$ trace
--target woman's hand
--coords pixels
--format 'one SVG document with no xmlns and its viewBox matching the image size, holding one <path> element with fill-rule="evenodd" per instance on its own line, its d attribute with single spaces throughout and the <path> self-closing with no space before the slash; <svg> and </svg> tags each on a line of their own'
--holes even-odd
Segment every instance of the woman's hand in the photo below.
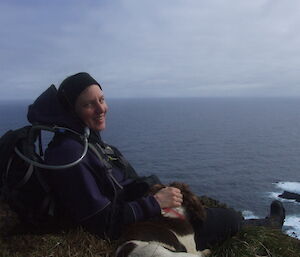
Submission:
<svg viewBox="0 0 300 257">
<path fill-rule="evenodd" d="M 180 190 L 178 188 L 170 187 L 165 187 L 157 192 L 154 196 L 161 208 L 161 209 L 166 208 L 172 208 L 181 206 L 181 205 L 183 201 L 183 197 Z"/>
</svg>

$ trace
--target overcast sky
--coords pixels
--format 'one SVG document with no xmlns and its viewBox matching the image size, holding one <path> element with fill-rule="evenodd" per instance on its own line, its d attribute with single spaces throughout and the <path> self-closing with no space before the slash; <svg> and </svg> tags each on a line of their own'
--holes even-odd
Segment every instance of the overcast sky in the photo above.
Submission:
<svg viewBox="0 0 300 257">
<path fill-rule="evenodd" d="M 58 85 L 66 76 L 82 71 L 87 71 L 102 84 L 107 97 L 135 97 L 220 96 L 300 96 L 300 0 L 159 0 L 50 0 L 1 0 L 0 5 L 0 99 L 35 98 L 52 83 Z"/>
</svg>

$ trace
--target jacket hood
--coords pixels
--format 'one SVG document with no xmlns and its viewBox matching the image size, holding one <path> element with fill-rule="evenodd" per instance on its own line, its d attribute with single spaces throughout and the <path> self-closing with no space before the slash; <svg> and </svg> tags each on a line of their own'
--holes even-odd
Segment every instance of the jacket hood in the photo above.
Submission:
<svg viewBox="0 0 300 257">
<path fill-rule="evenodd" d="M 80 133 L 83 133 L 84 126 L 80 119 L 73 114 L 65 110 L 62 105 L 59 101 L 57 95 L 57 90 L 55 86 L 51 85 L 48 89 L 43 92 L 28 108 L 27 118 L 30 123 L 35 124 L 51 125 L 51 126 L 55 125 L 59 126 L 66 127 L 73 129 Z"/>
</svg>

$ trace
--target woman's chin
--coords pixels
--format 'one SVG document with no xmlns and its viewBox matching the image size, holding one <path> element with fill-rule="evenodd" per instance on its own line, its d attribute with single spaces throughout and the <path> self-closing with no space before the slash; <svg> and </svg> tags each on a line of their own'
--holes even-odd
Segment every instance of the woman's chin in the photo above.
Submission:
<svg viewBox="0 0 300 257">
<path fill-rule="evenodd" d="M 90 128 L 95 131 L 100 131 L 104 130 L 106 126 L 105 122 L 101 122 L 101 124 L 96 124 L 92 127 Z"/>
</svg>

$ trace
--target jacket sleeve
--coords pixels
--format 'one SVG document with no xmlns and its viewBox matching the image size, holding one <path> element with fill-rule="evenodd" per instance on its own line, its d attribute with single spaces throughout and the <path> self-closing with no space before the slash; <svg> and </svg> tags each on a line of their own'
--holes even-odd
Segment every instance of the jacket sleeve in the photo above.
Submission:
<svg viewBox="0 0 300 257">
<path fill-rule="evenodd" d="M 81 224 L 90 232 L 98 235 L 105 238 L 116 239 L 120 236 L 123 228 L 126 225 L 134 223 L 134 222 L 146 220 L 154 216 L 160 215 L 160 209 L 155 199 L 150 195 L 148 200 L 146 196 L 146 198 L 141 198 L 136 201 L 131 202 L 127 203 L 123 202 L 118 202 L 115 206 L 111 203 L 105 208 L 94 215 L 82 221 Z"/>
<path fill-rule="evenodd" d="M 88 230 L 101 236 L 107 236 L 111 238 L 117 238 L 125 225 L 150 218 L 160 214 L 160 208 L 157 202 L 153 196 L 141 197 L 132 201 L 125 201 L 122 197 L 118 198 L 114 198 L 114 194 L 111 189 L 112 187 L 106 177 L 103 169 L 99 160 L 94 158 L 93 154 L 88 153 L 80 163 L 70 168 L 61 170 L 48 170 L 47 175 L 49 180 L 50 186 L 58 200 L 59 204 L 70 218 L 77 224 L 81 224 Z M 51 148 L 46 151 L 45 158 L 46 163 L 55 165 L 59 165 L 74 161 L 81 155 L 83 148 L 81 144 L 73 140 L 66 140 L 59 145 Z M 91 170 L 99 169 L 101 183 L 97 182 Z"/>
</svg>

